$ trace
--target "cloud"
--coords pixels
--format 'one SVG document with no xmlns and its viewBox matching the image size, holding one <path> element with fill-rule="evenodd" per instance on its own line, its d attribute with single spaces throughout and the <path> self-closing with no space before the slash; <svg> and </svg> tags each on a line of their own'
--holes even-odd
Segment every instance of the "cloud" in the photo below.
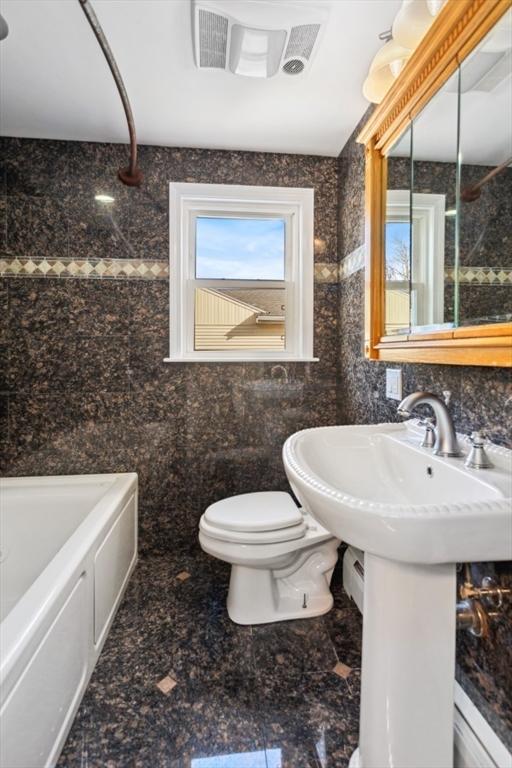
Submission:
<svg viewBox="0 0 512 768">
<path fill-rule="evenodd" d="M 275 219 L 198 217 L 196 228 L 196 269 L 198 278 L 213 279 L 255 279 L 278 280 L 284 279 L 284 250 L 285 222 L 281 219 Z"/>
</svg>

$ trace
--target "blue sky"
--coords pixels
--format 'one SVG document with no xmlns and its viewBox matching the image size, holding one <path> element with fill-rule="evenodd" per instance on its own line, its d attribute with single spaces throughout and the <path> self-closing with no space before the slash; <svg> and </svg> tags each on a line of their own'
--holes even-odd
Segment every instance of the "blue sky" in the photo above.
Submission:
<svg viewBox="0 0 512 768">
<path fill-rule="evenodd" d="M 400 269 L 401 264 L 396 262 L 396 249 L 397 241 L 404 241 L 409 252 L 409 222 L 399 222 L 387 221 L 385 228 L 385 247 L 386 261 L 388 268 L 396 268 Z"/>
<path fill-rule="evenodd" d="M 198 217 L 196 221 L 196 277 L 206 279 L 253 279 L 280 280 L 284 279 L 284 248 L 285 222 L 281 219 L 232 218 Z"/>
</svg>

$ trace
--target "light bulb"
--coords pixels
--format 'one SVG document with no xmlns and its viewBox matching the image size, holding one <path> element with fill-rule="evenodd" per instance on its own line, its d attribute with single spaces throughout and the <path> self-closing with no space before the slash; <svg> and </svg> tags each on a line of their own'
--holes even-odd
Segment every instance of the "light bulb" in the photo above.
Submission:
<svg viewBox="0 0 512 768">
<path fill-rule="evenodd" d="M 402 59 L 397 59 L 391 62 L 390 61 L 389 67 L 394 78 L 397 78 L 399 74 L 403 68 L 405 61 Z"/>
<path fill-rule="evenodd" d="M 433 16 L 430 11 L 425 0 L 403 0 L 401 8 L 396 16 L 392 26 L 393 39 L 401 46 L 414 50 L 433 22 Z"/>
<path fill-rule="evenodd" d="M 426 0 L 427 6 L 431 16 L 435 17 L 439 12 L 444 4 L 444 0 Z"/>
</svg>

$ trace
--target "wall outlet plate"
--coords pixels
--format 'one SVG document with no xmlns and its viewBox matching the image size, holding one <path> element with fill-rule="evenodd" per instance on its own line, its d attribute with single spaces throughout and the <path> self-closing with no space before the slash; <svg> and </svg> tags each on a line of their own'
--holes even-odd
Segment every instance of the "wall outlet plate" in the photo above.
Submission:
<svg viewBox="0 0 512 768">
<path fill-rule="evenodd" d="M 393 400 L 402 401 L 402 369 L 386 368 L 386 397 Z"/>
</svg>

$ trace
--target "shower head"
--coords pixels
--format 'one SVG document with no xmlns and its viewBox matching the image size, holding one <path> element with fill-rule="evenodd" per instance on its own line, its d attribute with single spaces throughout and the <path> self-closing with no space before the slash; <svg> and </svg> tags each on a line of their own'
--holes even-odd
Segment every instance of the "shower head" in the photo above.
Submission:
<svg viewBox="0 0 512 768">
<path fill-rule="evenodd" d="M 7 23 L 4 18 L 0 14 L 0 41 L 5 39 L 8 35 L 9 32 L 9 28 Z"/>
</svg>

